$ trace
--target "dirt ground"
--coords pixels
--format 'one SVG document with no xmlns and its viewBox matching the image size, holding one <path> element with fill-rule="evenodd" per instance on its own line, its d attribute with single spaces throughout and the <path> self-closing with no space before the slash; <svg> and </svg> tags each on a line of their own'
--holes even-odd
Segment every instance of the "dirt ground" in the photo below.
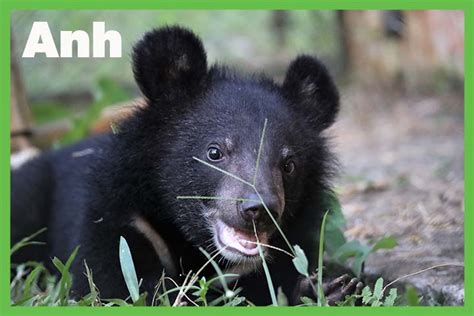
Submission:
<svg viewBox="0 0 474 316">
<path fill-rule="evenodd" d="M 343 92 L 341 118 L 330 131 L 341 163 L 341 175 L 337 182 L 338 191 L 347 221 L 346 238 L 366 241 L 386 235 L 396 236 L 399 244 L 393 249 L 379 251 L 370 255 L 365 266 L 365 273 L 383 276 L 388 281 L 436 265 L 448 263 L 463 264 L 464 260 L 463 242 L 464 232 L 464 122 L 462 93 L 424 96 L 389 95 L 355 89 L 348 89 Z M 403 280 L 415 286 L 423 297 L 422 304 L 462 305 L 464 300 L 464 278 L 463 267 L 449 266 L 428 271 Z"/>
</svg>

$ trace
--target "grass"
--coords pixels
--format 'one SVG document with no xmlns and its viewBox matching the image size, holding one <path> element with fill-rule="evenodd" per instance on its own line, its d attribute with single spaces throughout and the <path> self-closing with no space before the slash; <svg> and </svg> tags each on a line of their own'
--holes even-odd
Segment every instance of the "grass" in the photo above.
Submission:
<svg viewBox="0 0 474 316">
<path fill-rule="evenodd" d="M 258 235 L 256 229 L 254 221 L 253 223 L 254 232 L 256 239 L 260 258 L 261 256 L 262 262 L 262 267 L 264 271 L 267 283 L 268 288 L 273 306 L 278 306 L 278 302 L 270 272 L 268 267 L 262 247 L 258 238 Z"/>
<path fill-rule="evenodd" d="M 68 107 L 63 104 L 47 102 L 42 103 L 36 103 L 31 106 L 32 115 L 36 124 L 43 124 L 52 122 L 58 120 L 73 117 L 75 113 L 72 109 Z"/>
<path fill-rule="evenodd" d="M 111 298 L 100 298 L 100 291 L 95 285 L 92 272 L 84 260 L 85 273 L 89 283 L 90 292 L 82 298 L 72 297 L 71 292 L 73 277 L 69 271 L 80 247 L 76 247 L 66 262 L 62 262 L 57 258 L 52 259 L 54 265 L 57 270 L 55 274 L 50 273 L 41 262 L 28 262 L 17 265 L 12 265 L 14 271 L 10 286 L 11 304 L 15 306 L 99 306 L 103 307 L 118 306 L 146 306 L 146 298 L 149 293 L 140 292 L 140 283 L 137 277 L 130 250 L 125 239 L 121 236 L 119 250 L 121 267 L 130 295 L 127 299 Z M 229 289 L 226 279 L 238 277 L 238 274 L 224 274 L 215 261 L 222 249 L 212 256 L 202 249 L 201 250 L 208 260 L 196 273 L 189 271 L 181 285 L 163 274 L 158 283 L 150 306 L 181 306 L 185 304 L 199 306 L 253 306 L 252 302 L 239 295 L 241 288 Z M 429 270 L 450 266 L 465 266 L 458 263 L 448 263 L 433 266 L 400 277 L 384 286 L 384 279 L 380 277 L 373 286 L 366 286 L 360 294 L 348 296 L 342 301 L 336 302 L 337 306 L 354 306 L 357 300 L 362 300 L 363 305 L 374 307 L 402 305 L 419 306 L 422 299 L 413 287 L 408 286 L 404 297 L 397 293 L 397 289 L 389 287 L 402 280 Z M 257 240 L 258 247 L 272 300 L 272 306 L 283 306 L 289 303 L 280 288 L 277 295 L 262 250 L 263 245 Z M 303 306 L 326 306 L 325 299 L 322 289 L 322 259 L 318 263 L 318 299 L 317 303 L 308 298 L 302 297 Z M 306 257 L 300 247 L 295 244 L 294 248 L 296 255 L 293 260 L 296 269 L 304 276 L 309 276 Z M 44 229 L 24 239 L 12 247 L 11 254 L 24 247 L 29 247 L 37 245 L 32 239 L 42 233 Z M 213 266 L 217 276 L 208 280 L 200 274 L 209 263 Z M 169 295 L 178 292 L 176 299 L 172 303 Z M 167 290 L 165 285 L 167 280 L 175 286 Z M 216 282 L 220 282 L 220 286 L 215 286 Z M 209 296 L 214 298 L 209 302 Z M 319 252 L 323 252 L 320 247 Z"/>
<path fill-rule="evenodd" d="M 15 252 L 24 247 L 30 245 L 41 245 L 45 244 L 42 242 L 34 241 L 33 239 L 47 230 L 46 228 L 43 228 L 41 229 L 35 233 L 29 236 L 24 238 L 13 246 L 10 251 L 10 256 L 14 254 Z"/>
<path fill-rule="evenodd" d="M 318 272 L 317 287 L 318 285 L 317 292 L 317 299 L 318 306 L 328 305 L 326 303 L 326 302 L 323 290 L 323 283 L 322 279 L 324 248 L 324 238 L 325 228 L 328 212 L 326 212 L 323 218 L 322 225 L 321 223 L 320 238 L 319 242 L 318 265 Z"/>
<path fill-rule="evenodd" d="M 71 293 L 73 278 L 69 271 L 80 247 L 75 248 L 73 252 L 65 263 L 56 258 L 52 259 L 54 265 L 57 270 L 59 277 L 47 271 L 43 264 L 35 262 L 30 262 L 14 266 L 15 273 L 10 286 L 12 305 L 19 306 L 100 306 L 104 307 L 117 306 L 145 306 L 148 293 L 140 291 L 140 286 L 133 262 L 132 255 L 125 239 L 120 237 L 119 258 L 123 276 L 130 294 L 127 299 L 111 298 L 100 298 L 100 290 L 95 285 L 92 272 L 84 260 L 85 273 L 89 283 L 90 292 L 80 299 L 73 297 Z M 181 285 L 163 274 L 156 287 L 151 306 L 182 306 L 183 304 L 199 306 L 212 306 L 219 305 L 223 306 L 254 305 L 250 301 L 239 295 L 241 288 L 230 289 L 225 279 L 238 277 L 238 274 L 224 274 L 215 261 L 216 258 L 224 248 L 212 256 L 202 249 L 201 250 L 208 260 L 196 273 L 189 271 Z M 264 271 L 267 278 L 269 292 L 272 299 L 272 306 L 280 306 L 289 302 L 281 291 L 276 295 L 271 276 L 262 249 L 262 245 L 256 236 Z M 300 246 L 294 245 L 296 255 L 293 259 L 296 269 L 303 275 L 309 277 L 307 259 Z M 200 274 L 209 263 L 213 266 L 217 276 L 208 280 Z M 30 242 L 34 236 L 24 238 L 29 241 L 20 243 L 11 248 L 16 250 L 36 244 Z M 318 292 L 318 302 L 325 302 L 323 292 Z M 169 289 L 165 287 L 166 281 L 173 283 L 174 287 Z M 179 293 L 172 303 L 170 297 L 171 293 Z M 316 304 L 307 299 L 305 305 L 322 305 Z M 218 298 L 208 301 L 209 294 Z M 214 286 L 216 282 L 220 282 L 220 286 Z M 318 280 L 318 289 L 322 287 Z M 322 272 L 321 263 L 318 270 Z"/>
<path fill-rule="evenodd" d="M 71 295 L 73 276 L 68 272 L 79 248 L 75 248 L 68 260 L 64 263 L 57 258 L 53 258 L 53 264 L 57 270 L 56 274 L 49 273 L 42 263 L 30 262 L 12 266 L 14 271 L 10 287 L 12 305 L 27 306 L 145 306 L 150 293 L 140 292 L 140 284 L 135 269 L 130 249 L 125 239 L 121 236 L 119 246 L 119 256 L 122 273 L 130 295 L 127 299 L 111 298 L 100 298 L 100 290 L 94 284 L 93 273 L 84 260 L 84 265 L 89 285 L 90 293 L 81 298 L 76 298 Z M 269 211 L 256 186 L 256 181 L 267 123 L 265 119 L 261 136 L 253 180 L 250 182 L 195 157 L 193 159 L 241 182 L 253 189 L 287 245 L 289 251 L 260 243 L 254 223 L 256 242 L 262 262 L 262 266 L 273 306 L 288 305 L 288 300 L 280 288 L 276 294 L 272 277 L 262 247 L 269 247 L 287 254 L 291 259 L 296 270 L 304 277 L 310 280 L 317 302 L 305 297 L 300 298 L 304 306 L 326 306 L 327 302 L 323 291 L 323 259 L 325 251 L 326 232 L 338 238 L 340 244 L 332 245 L 333 249 L 328 253 L 339 262 L 344 262 L 348 258 L 354 258 L 356 272 L 361 273 L 360 267 L 370 253 L 382 249 L 392 248 L 397 245 L 393 237 L 386 237 L 374 242 L 371 247 L 352 241 L 347 243 L 339 231 L 344 222 L 336 196 L 330 196 L 333 214 L 326 211 L 321 224 L 316 288 L 311 280 L 307 257 L 300 245 L 291 245 L 278 223 Z M 224 274 L 215 260 L 226 247 L 225 246 L 211 256 L 204 249 L 200 249 L 207 259 L 204 265 L 195 272 L 189 271 L 181 284 L 163 274 L 158 283 L 150 306 L 180 306 L 184 305 L 205 306 L 253 306 L 252 302 L 239 295 L 241 288 L 230 289 L 227 283 L 227 278 L 236 278 L 237 274 Z M 403 276 L 383 286 L 384 280 L 380 277 L 372 287 L 366 286 L 361 293 L 348 296 L 336 304 L 340 306 L 354 306 L 356 301 L 361 300 L 366 306 L 393 306 L 401 301 L 396 289 L 390 287 L 395 283 L 410 276 L 437 268 L 459 264 L 441 264 Z M 42 229 L 36 233 L 23 239 L 11 248 L 11 255 L 23 247 L 39 245 L 33 239 L 46 230 Z M 248 200 L 236 197 L 179 196 L 178 199 L 218 199 L 242 201 Z M 412 287 L 407 293 L 406 303 L 420 304 L 420 298 Z M 199 274 L 211 263 L 217 275 L 209 280 Z M 177 293 L 173 303 L 169 295 Z M 171 283 L 173 287 L 166 287 Z M 221 286 L 216 286 L 217 281 Z"/>
<path fill-rule="evenodd" d="M 91 122 L 96 121 L 99 117 L 102 110 L 108 105 L 127 100 L 131 97 L 125 90 L 112 80 L 107 78 L 100 78 L 97 82 L 97 86 L 94 92 L 94 101 L 80 117 L 75 117 L 72 122 L 74 127 L 61 137 L 60 142 L 63 145 L 74 143 L 84 138 L 89 135 Z"/>
<path fill-rule="evenodd" d="M 92 123 L 97 121 L 100 116 L 103 109 L 109 105 L 128 100 L 130 99 L 130 94 L 113 80 L 104 77 L 98 80 L 94 88 L 94 99 L 92 103 L 80 110 L 64 104 L 54 103 L 40 103 L 34 104 L 31 108 L 34 122 L 40 125 L 54 122 L 63 119 L 67 119 L 71 124 L 71 128 L 66 132 L 58 137 L 52 145 L 57 147 L 58 146 L 70 144 L 78 141 L 88 136 L 92 127 Z M 116 132 L 116 124 L 110 127 L 115 134 Z"/>
</svg>

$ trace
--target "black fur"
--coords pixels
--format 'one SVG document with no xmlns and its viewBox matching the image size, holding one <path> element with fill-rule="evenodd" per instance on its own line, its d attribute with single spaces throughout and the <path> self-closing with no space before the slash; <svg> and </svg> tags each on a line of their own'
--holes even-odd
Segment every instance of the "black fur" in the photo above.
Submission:
<svg viewBox="0 0 474 316">
<path fill-rule="evenodd" d="M 233 148 L 227 160 L 218 164 L 221 169 L 235 168 L 243 179 L 251 179 L 254 168 L 246 162 L 255 160 L 264 121 L 269 120 L 256 186 L 272 194 L 274 179 L 281 179 L 286 203 L 279 222 L 291 243 L 300 245 L 309 257 L 311 268 L 315 268 L 318 232 L 322 213 L 327 209 L 325 197 L 331 190 L 329 181 L 334 172 L 334 159 L 327 147 L 327 140 L 319 133 L 333 122 L 338 110 L 338 92 L 325 67 L 316 59 L 306 56 L 299 57 L 291 64 L 282 86 L 263 76 L 245 77 L 225 67 L 207 67 L 206 55 L 200 40 L 189 31 L 178 27 L 169 27 L 148 32 L 134 48 L 133 69 L 137 83 L 148 100 L 148 106 L 140 109 L 120 126 L 119 133 L 92 138 L 70 147 L 46 153 L 12 173 L 12 243 L 44 226 L 48 226 L 48 248 L 32 254 L 33 247 L 22 249 L 14 260 L 34 259 L 48 261 L 52 255 L 65 260 L 77 244 L 81 247 L 74 265 L 74 292 L 80 295 L 88 292 L 88 285 L 83 273 L 83 260 L 87 260 L 102 297 L 128 297 L 118 261 L 119 236 L 125 236 L 131 247 L 139 277 L 144 279 L 143 288 L 151 294 L 163 268 L 149 241 L 131 225 L 136 214 L 143 216 L 169 245 L 178 271 L 197 271 L 206 260 L 197 247 L 213 251 L 208 215 L 202 209 L 215 207 L 215 201 L 179 200 L 176 196 L 187 195 L 214 196 L 219 185 L 224 184 L 247 195 L 246 187 L 197 161 L 193 157 L 205 160 L 208 143 L 231 139 Z M 281 286 L 294 303 L 300 303 L 294 296 L 299 277 L 288 256 L 271 250 L 269 264 L 275 287 Z M 259 305 L 270 304 L 270 299 L 263 274 L 260 270 L 241 276 L 239 283 L 248 299 Z M 291 177 L 280 173 L 282 148 L 289 148 L 297 169 Z M 273 233 L 270 243 L 284 249 L 288 248 L 278 233 Z M 215 273 L 210 265 L 202 274 L 209 276 Z M 87 149 L 92 153 L 82 156 L 77 154 Z M 25 222 L 26 214 L 33 214 L 30 222 Z M 223 268 L 233 264 L 222 259 Z M 225 204 L 226 213 L 232 204 Z M 171 275 L 179 281 L 180 275 Z M 27 198 L 28 204 L 20 203 Z"/>
<path fill-rule="evenodd" d="M 202 85 L 207 72 L 207 65 L 206 54 L 200 40 L 192 33 L 182 28 L 178 27 L 170 28 L 166 27 L 161 29 L 156 29 L 146 34 L 135 46 L 133 52 L 133 70 L 135 78 L 143 93 L 149 100 L 156 101 L 173 101 L 185 97 L 191 97 L 202 92 Z"/>
<path fill-rule="evenodd" d="M 334 121 L 339 110 L 339 95 L 336 87 L 326 68 L 320 61 L 313 57 L 305 55 L 302 55 L 292 62 L 288 70 L 282 87 L 284 94 L 291 102 L 295 103 L 295 107 L 301 112 L 306 114 L 311 122 L 317 129 L 322 130 L 330 126 Z"/>
</svg>

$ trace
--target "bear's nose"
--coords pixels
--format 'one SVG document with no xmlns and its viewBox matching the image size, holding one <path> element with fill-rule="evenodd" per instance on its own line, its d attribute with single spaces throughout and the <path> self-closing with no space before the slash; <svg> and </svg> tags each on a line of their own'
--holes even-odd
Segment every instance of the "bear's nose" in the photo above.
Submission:
<svg viewBox="0 0 474 316">
<path fill-rule="evenodd" d="M 240 206 L 240 213 L 244 220 L 251 222 L 253 221 L 258 222 L 269 216 L 265 216 L 267 211 L 266 212 L 265 205 L 276 220 L 278 215 L 275 210 L 276 208 L 276 204 L 273 198 L 268 196 L 262 196 L 262 201 L 257 195 L 253 193 L 248 196 L 245 201 L 242 202 Z"/>
</svg>

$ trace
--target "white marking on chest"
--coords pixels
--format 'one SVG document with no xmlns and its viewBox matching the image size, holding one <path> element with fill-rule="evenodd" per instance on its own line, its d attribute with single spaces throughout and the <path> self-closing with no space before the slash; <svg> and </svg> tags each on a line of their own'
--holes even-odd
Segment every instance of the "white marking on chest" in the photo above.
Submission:
<svg viewBox="0 0 474 316">
<path fill-rule="evenodd" d="M 86 148 L 86 149 L 79 151 L 74 152 L 70 155 L 74 158 L 77 158 L 89 155 L 94 153 L 96 151 L 92 148 Z"/>
<path fill-rule="evenodd" d="M 10 160 L 10 165 L 12 170 L 15 170 L 20 168 L 27 162 L 31 160 L 40 154 L 39 150 L 35 148 L 27 148 L 11 155 Z"/>
</svg>

